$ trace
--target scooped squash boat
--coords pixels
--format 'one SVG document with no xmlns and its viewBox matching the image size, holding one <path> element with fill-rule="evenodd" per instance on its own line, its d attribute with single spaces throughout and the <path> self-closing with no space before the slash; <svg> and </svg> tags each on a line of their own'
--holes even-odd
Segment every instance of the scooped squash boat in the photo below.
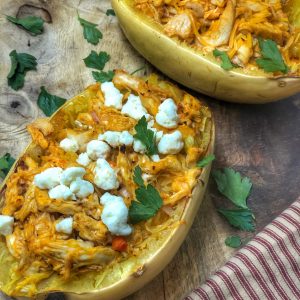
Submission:
<svg viewBox="0 0 300 300">
<path fill-rule="evenodd" d="M 197 166 L 197 162 L 213 152 L 214 138 L 214 125 L 210 109 L 204 104 L 175 86 L 152 75 L 145 79 L 132 76 L 121 70 L 116 70 L 113 82 L 91 85 L 81 94 L 68 101 L 49 119 L 38 119 L 27 127 L 33 140 L 11 169 L 0 190 L 0 290 L 11 296 L 28 298 L 41 296 L 58 291 L 63 292 L 68 299 L 120 299 L 142 287 L 162 270 L 175 254 L 187 234 L 203 198 L 210 171 L 210 165 L 201 168 Z M 149 144 L 143 139 L 147 135 Z"/>
<path fill-rule="evenodd" d="M 282 6 L 279 0 L 266 2 L 258 0 L 124 0 L 112 0 L 112 4 L 124 33 L 132 45 L 151 63 L 171 78 L 187 87 L 216 98 L 232 102 L 247 103 L 267 103 L 290 96 L 300 91 L 300 0 L 294 0 L 286 1 Z M 269 58 L 273 59 L 275 55 L 273 51 L 267 58 L 263 69 L 258 67 L 257 60 L 261 55 L 262 49 L 259 49 L 259 38 L 274 42 L 273 49 L 278 48 L 287 66 L 286 68 L 270 69 Z M 225 55 L 225 63 L 231 60 L 231 70 L 224 70 L 220 65 L 220 56 Z M 215 58 L 213 50 L 218 51 Z M 283 61 L 279 58 L 279 63 L 284 65 Z"/>
</svg>

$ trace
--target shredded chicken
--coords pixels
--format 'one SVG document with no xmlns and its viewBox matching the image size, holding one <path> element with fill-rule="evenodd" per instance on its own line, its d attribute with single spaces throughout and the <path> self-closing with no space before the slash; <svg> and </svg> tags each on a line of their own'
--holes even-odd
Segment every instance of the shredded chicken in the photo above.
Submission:
<svg viewBox="0 0 300 300">
<path fill-rule="evenodd" d="M 300 29 L 294 26 L 292 23 L 297 23 L 297 18 L 291 10 L 289 13 L 291 22 L 280 0 L 194 0 L 190 1 L 184 0 L 163 1 L 145 0 L 135 0 L 135 4 L 136 8 L 162 25 L 164 33 L 171 37 L 176 37 L 184 41 L 189 45 L 206 53 L 211 51 L 216 48 L 222 51 L 226 51 L 232 62 L 242 67 L 258 68 L 255 61 L 258 55 L 258 38 L 270 39 L 276 42 L 283 57 L 290 69 L 290 73 L 300 75 L 300 41 L 299 39 Z"/>
<path fill-rule="evenodd" d="M 34 145 L 18 161 L 18 166 L 6 181 L 6 189 L 0 192 L 0 214 L 12 216 L 14 220 L 13 232 L 0 241 L 5 242 L 9 252 L 17 261 L 11 272 L 15 276 L 9 285 L 7 292 L 12 295 L 32 297 L 36 295 L 41 284 L 53 275 L 64 284 L 66 280 L 70 280 L 80 272 L 104 269 L 106 265 L 117 262 L 121 259 L 135 257 L 146 244 L 152 230 L 146 223 L 132 224 L 133 232 L 130 236 L 122 237 L 127 244 L 127 253 L 121 254 L 113 249 L 112 244 L 116 237 L 101 218 L 105 208 L 100 199 L 106 191 L 94 184 L 94 172 L 97 162 L 92 160 L 85 168 L 83 179 L 93 184 L 93 191 L 87 197 L 80 197 L 50 198 L 49 189 L 38 188 L 34 179 L 36 175 L 50 168 L 57 167 L 64 169 L 70 167 L 78 167 L 78 154 L 86 151 L 87 143 L 98 138 L 99 134 L 108 130 L 119 131 L 127 130 L 134 136 L 137 121 L 124 115 L 117 109 L 104 106 L 103 95 L 97 83 L 86 90 L 85 97 L 81 96 L 71 104 L 57 112 L 51 122 L 46 119 L 38 120 L 27 127 L 32 136 Z M 108 162 L 116 171 L 120 187 L 109 191 L 112 195 L 123 197 L 125 206 L 129 207 L 135 198 L 137 185 L 133 178 L 133 171 L 136 166 L 142 167 L 144 184 L 152 184 L 160 193 L 165 205 L 169 206 L 168 214 L 161 211 L 155 216 L 155 220 L 151 226 L 167 227 L 171 221 L 173 208 L 190 196 L 201 170 L 196 166 L 196 162 L 206 154 L 210 140 L 212 122 L 209 110 L 199 101 L 167 82 L 159 80 L 155 74 L 144 80 L 118 70 L 112 81 L 122 91 L 124 102 L 130 93 L 139 95 L 142 103 L 152 117 L 153 128 L 159 131 L 169 132 L 169 129 L 161 128 L 154 119 L 160 105 L 166 98 L 172 98 L 177 106 L 179 120 L 178 129 L 183 136 L 184 149 L 176 155 L 160 155 L 160 161 L 153 162 L 147 155 L 134 151 L 132 145 L 109 148 Z M 75 141 L 79 147 L 78 152 L 66 151 L 60 147 L 60 141 L 66 138 Z M 201 7 L 190 1 L 195 16 L 201 13 Z M 63 231 L 58 225 L 65 221 L 71 221 L 71 231 L 67 224 Z M 0 257 L 0 269 L 7 266 Z M 162 5 L 163 1 L 157 0 L 154 5 Z M 58 179 L 56 187 L 63 185 Z M 187 23 L 193 19 L 186 19 Z"/>
</svg>

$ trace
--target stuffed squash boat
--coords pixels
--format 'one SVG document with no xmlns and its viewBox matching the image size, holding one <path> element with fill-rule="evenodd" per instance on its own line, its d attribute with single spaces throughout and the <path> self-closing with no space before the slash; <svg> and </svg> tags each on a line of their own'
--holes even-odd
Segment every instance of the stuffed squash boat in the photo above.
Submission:
<svg viewBox="0 0 300 300">
<path fill-rule="evenodd" d="M 213 151 L 214 129 L 211 112 L 204 104 L 175 86 L 152 75 L 145 79 L 138 78 L 118 69 L 112 82 L 91 85 L 80 95 L 70 100 L 49 119 L 38 119 L 27 127 L 33 141 L 15 164 L 1 188 L 0 211 L 0 289 L 6 294 L 17 297 L 31 297 L 56 291 L 63 291 L 73 299 L 117 299 L 125 296 L 139 288 L 161 271 L 179 248 L 193 220 L 203 196 L 209 173 L 210 166 L 199 168 L 196 163 Z"/>
<path fill-rule="evenodd" d="M 264 103 L 280 99 L 296 93 L 300 91 L 300 0 L 290 0 L 282 3 L 278 0 L 273 1 L 251 0 L 113 0 L 112 2 L 124 33 L 135 48 L 148 60 L 163 72 L 173 79 L 193 89 L 213 97 L 228 101 L 246 103 Z"/>
</svg>

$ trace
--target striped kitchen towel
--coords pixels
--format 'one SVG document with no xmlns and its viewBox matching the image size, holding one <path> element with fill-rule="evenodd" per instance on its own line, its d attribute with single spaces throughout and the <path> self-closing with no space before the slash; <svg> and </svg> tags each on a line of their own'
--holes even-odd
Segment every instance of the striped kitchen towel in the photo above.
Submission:
<svg viewBox="0 0 300 300">
<path fill-rule="evenodd" d="M 219 270 L 201 286 L 193 290 L 184 300 L 217 299 L 238 299 L 242 300 L 255 299 L 268 299 L 273 300 L 280 299 L 300 299 L 300 198 L 294 203 L 245 246 L 240 250 Z"/>
</svg>

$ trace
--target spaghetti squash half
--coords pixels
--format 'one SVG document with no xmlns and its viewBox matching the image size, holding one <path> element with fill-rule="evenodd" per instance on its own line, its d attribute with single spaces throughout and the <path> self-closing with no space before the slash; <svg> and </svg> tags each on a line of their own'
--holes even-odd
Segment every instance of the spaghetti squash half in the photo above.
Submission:
<svg viewBox="0 0 300 300">
<path fill-rule="evenodd" d="M 27 127 L 33 141 L 15 164 L 1 188 L 0 217 L 0 289 L 10 296 L 34 297 L 39 294 L 61 291 L 68 293 L 75 299 L 97 299 L 114 299 L 126 296 L 143 285 L 159 272 L 170 260 L 182 242 L 192 222 L 204 193 L 210 167 L 199 168 L 196 163 L 212 151 L 214 131 L 211 113 L 207 106 L 170 83 L 161 80 L 155 75 L 142 79 L 117 69 L 112 82 L 91 85 L 80 95 L 70 100 L 49 119 L 38 119 Z"/>
</svg>

